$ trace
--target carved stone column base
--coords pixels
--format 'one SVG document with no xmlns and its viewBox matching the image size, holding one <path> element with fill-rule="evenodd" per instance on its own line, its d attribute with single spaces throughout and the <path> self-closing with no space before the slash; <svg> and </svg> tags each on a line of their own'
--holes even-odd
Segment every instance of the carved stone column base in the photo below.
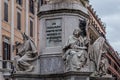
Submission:
<svg viewBox="0 0 120 80">
<path fill-rule="evenodd" d="M 90 80 L 90 76 L 91 72 L 75 72 L 71 71 L 71 72 L 62 73 L 56 74 L 13 74 L 12 78 L 14 79 L 21 80 Z"/>
<path fill-rule="evenodd" d="M 67 75 L 65 80 L 90 80 L 90 78 L 91 72 L 69 72 L 65 74 Z"/>
<path fill-rule="evenodd" d="M 115 78 L 111 77 L 91 77 L 90 80 L 115 80 Z"/>
</svg>

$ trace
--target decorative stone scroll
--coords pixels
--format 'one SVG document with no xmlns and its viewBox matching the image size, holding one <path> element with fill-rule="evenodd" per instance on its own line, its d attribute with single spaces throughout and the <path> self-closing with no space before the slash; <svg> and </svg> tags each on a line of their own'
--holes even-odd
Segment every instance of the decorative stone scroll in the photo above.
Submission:
<svg viewBox="0 0 120 80">
<path fill-rule="evenodd" d="M 109 65 L 108 61 L 105 55 L 106 53 L 106 51 L 105 51 L 103 46 L 105 42 L 105 39 L 103 37 L 99 37 L 93 44 L 91 47 L 89 57 L 91 62 L 92 61 L 94 63 L 95 69 L 94 74 L 93 72 L 92 76 L 103 77 L 113 77 L 107 73 L 107 68 L 108 70 Z"/>
</svg>

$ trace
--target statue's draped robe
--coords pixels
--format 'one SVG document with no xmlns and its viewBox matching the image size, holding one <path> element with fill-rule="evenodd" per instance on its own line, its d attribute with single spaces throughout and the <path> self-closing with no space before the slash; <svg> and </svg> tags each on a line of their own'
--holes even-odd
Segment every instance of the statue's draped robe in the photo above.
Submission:
<svg viewBox="0 0 120 80">
<path fill-rule="evenodd" d="M 83 66 L 84 68 L 85 63 L 86 64 L 88 56 L 86 49 L 85 44 L 86 43 L 83 37 L 80 36 L 79 38 L 73 37 L 75 36 L 70 36 L 64 48 L 63 49 L 65 53 L 63 57 L 63 58 L 65 61 L 66 67 L 66 71 L 75 71 L 80 70 Z M 78 47 L 81 47 L 81 49 L 78 49 Z"/>
<path fill-rule="evenodd" d="M 17 70 L 20 71 L 32 71 L 33 67 L 34 66 L 30 63 L 37 58 L 38 52 L 37 54 L 37 49 L 33 41 L 29 38 L 28 40 L 27 40 L 22 44 L 20 49 L 18 50 L 18 54 L 22 56 L 17 60 Z"/>
<path fill-rule="evenodd" d="M 99 66 L 101 59 L 103 49 L 103 45 L 105 41 L 106 40 L 102 37 L 99 37 L 94 43 L 91 47 L 90 50 L 90 55 L 89 53 L 90 60 L 94 62 L 95 66 L 95 70 L 98 71 L 99 70 Z"/>
</svg>

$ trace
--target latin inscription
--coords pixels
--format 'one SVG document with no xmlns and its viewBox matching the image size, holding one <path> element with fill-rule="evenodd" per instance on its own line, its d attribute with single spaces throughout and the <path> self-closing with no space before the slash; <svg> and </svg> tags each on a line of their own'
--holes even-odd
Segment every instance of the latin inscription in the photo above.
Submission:
<svg viewBox="0 0 120 80">
<path fill-rule="evenodd" d="M 49 20 L 46 20 L 46 39 L 47 43 L 46 41 L 47 48 L 48 47 L 61 46 L 62 42 L 62 26 L 61 19 L 53 19 Z"/>
</svg>

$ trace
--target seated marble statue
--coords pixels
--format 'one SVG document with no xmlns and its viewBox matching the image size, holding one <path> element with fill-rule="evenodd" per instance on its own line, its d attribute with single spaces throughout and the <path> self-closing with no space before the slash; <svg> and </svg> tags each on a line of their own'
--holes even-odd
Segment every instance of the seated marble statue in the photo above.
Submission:
<svg viewBox="0 0 120 80">
<path fill-rule="evenodd" d="M 23 39 L 24 42 L 22 44 L 18 43 L 17 43 L 16 47 L 18 51 L 17 51 L 16 55 L 17 53 L 17 57 L 15 58 L 16 60 L 16 65 L 15 68 L 16 66 L 16 71 L 22 71 L 29 72 L 33 70 L 34 66 L 32 65 L 32 61 L 36 59 L 37 59 L 38 53 L 37 54 L 37 49 L 34 43 L 31 39 L 32 38 L 28 37 L 25 33 L 23 35 L 22 33 Z"/>
<path fill-rule="evenodd" d="M 63 54 L 63 59 L 65 63 L 66 71 L 80 71 L 81 69 L 82 68 L 86 66 L 87 65 L 87 61 L 88 57 L 86 43 L 86 38 L 81 36 L 80 33 L 81 32 L 80 29 L 75 29 L 72 36 L 70 36 L 64 48 L 63 47 L 64 56 Z"/>
</svg>

